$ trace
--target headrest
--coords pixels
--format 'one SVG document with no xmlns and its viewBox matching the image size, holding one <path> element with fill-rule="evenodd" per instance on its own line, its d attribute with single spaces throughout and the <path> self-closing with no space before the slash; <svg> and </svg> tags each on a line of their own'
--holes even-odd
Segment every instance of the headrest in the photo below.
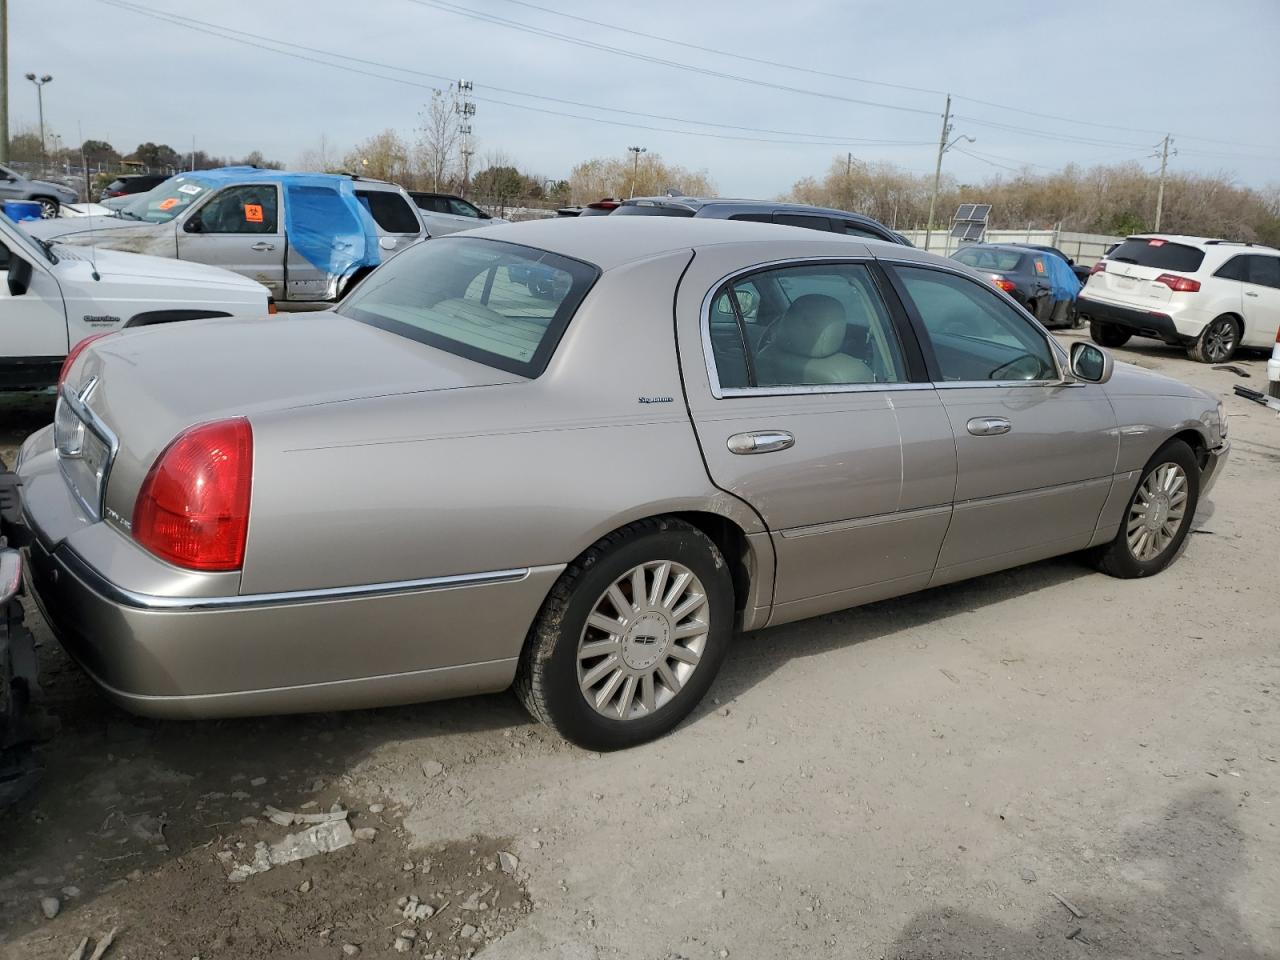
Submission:
<svg viewBox="0 0 1280 960">
<path fill-rule="evenodd" d="M 846 332 L 845 312 L 841 303 L 833 297 L 820 294 L 805 294 L 792 303 L 779 323 L 775 343 L 777 349 L 793 354 L 816 359 L 828 357 L 842 350 Z"/>
</svg>

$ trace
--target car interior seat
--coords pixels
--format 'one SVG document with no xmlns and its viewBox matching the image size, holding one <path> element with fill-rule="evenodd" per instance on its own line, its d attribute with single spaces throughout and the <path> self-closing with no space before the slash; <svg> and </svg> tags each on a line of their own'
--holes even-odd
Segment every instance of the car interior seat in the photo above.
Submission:
<svg viewBox="0 0 1280 960">
<path fill-rule="evenodd" d="M 844 307 L 835 298 L 822 294 L 806 294 L 795 299 L 777 324 L 771 341 L 760 349 L 757 364 L 760 385 L 829 384 L 853 384 L 874 382 L 873 370 L 866 362 L 843 352 L 847 326 Z"/>
</svg>

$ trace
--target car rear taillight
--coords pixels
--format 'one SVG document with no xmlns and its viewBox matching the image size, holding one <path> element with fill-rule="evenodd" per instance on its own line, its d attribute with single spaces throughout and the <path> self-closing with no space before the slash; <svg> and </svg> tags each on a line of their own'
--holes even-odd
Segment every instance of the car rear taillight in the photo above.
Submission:
<svg viewBox="0 0 1280 960">
<path fill-rule="evenodd" d="M 1172 290 L 1176 292 L 1198 292 L 1201 288 L 1200 281 L 1172 274 L 1162 274 L 1155 278 L 1154 282 L 1165 284 Z"/>
<path fill-rule="evenodd" d="M 1106 265 L 1104 261 L 1098 261 L 1089 269 L 1089 277 L 1097 273 L 1106 271 Z"/>
<path fill-rule="evenodd" d="M 1012 293 L 1016 289 L 1016 285 L 1013 281 L 1000 277 L 992 276 L 992 283 L 998 288 L 1007 293 Z"/>
<path fill-rule="evenodd" d="M 70 349 L 60 369 L 57 383 L 60 389 L 75 361 L 90 344 L 107 336 L 113 331 L 92 335 L 81 340 Z"/>
<path fill-rule="evenodd" d="M 159 456 L 145 478 L 135 502 L 131 532 L 136 542 L 160 558 L 183 568 L 206 571 L 224 571 L 240 569 L 243 563 L 249 518 L 253 452 L 252 430 L 247 419 L 237 418 L 198 425 L 179 435 Z"/>
</svg>

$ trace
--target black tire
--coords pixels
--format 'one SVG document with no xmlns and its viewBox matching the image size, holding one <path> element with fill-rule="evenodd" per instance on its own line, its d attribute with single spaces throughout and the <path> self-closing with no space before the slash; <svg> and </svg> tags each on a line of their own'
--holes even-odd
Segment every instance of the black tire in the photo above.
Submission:
<svg viewBox="0 0 1280 960">
<path fill-rule="evenodd" d="M 41 219 L 52 219 L 58 217 L 60 206 L 58 201 L 52 198 L 40 197 L 41 198 L 32 198 L 41 205 Z"/>
<path fill-rule="evenodd" d="M 1112 323 L 1090 319 L 1090 337 L 1098 345 L 1109 348 L 1117 348 L 1122 346 L 1130 340 L 1132 334 L 1126 330 Z"/>
<path fill-rule="evenodd" d="M 630 524 L 596 542 L 566 568 L 551 590 L 531 628 L 519 661 L 514 690 L 529 713 L 571 742 L 590 750 L 611 751 L 650 741 L 670 731 L 691 712 L 710 687 L 727 652 L 733 631 L 734 599 L 732 580 L 726 562 L 715 544 L 699 530 L 676 518 L 656 518 Z M 588 619 L 600 598 L 616 580 L 640 564 L 663 560 L 681 563 L 701 581 L 708 604 L 708 630 L 705 647 L 698 663 L 673 698 L 649 715 L 624 720 L 607 718 L 589 705 L 578 683 L 578 646 Z"/>
<path fill-rule="evenodd" d="M 1239 347 L 1242 333 L 1241 325 L 1237 319 L 1229 315 L 1223 315 L 1216 318 L 1207 325 L 1198 338 L 1187 347 L 1188 356 L 1197 362 L 1217 364 L 1229 361 Z"/>
<path fill-rule="evenodd" d="M 1069 310 L 1069 328 L 1075 330 L 1081 329 L 1085 326 L 1087 319 L 1084 315 L 1080 313 L 1073 303 Z"/>
<path fill-rule="evenodd" d="M 1126 505 L 1119 529 L 1113 541 L 1095 553 L 1094 560 L 1098 569 L 1111 576 L 1124 579 L 1147 577 L 1161 572 L 1175 559 L 1191 529 L 1198 504 L 1200 484 L 1200 468 L 1192 449 L 1182 440 L 1171 440 L 1159 449 L 1147 463 Z M 1154 557 L 1144 560 L 1138 559 L 1130 547 L 1127 530 L 1135 503 L 1144 484 L 1152 473 L 1169 463 L 1182 467 L 1187 479 L 1187 497 L 1180 527 L 1166 546 Z"/>
</svg>

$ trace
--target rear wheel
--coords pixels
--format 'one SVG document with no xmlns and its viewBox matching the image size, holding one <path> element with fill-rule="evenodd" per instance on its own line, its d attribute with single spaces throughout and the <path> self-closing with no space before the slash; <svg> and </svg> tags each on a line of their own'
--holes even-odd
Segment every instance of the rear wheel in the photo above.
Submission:
<svg viewBox="0 0 1280 960">
<path fill-rule="evenodd" d="M 1090 320 L 1090 337 L 1096 343 L 1107 348 L 1116 348 L 1124 345 L 1132 337 L 1131 333 L 1115 324 L 1097 320 Z"/>
<path fill-rule="evenodd" d="M 1204 363 L 1223 363 L 1229 360 L 1238 348 L 1241 337 L 1241 328 L 1239 322 L 1233 317 L 1225 315 L 1216 318 L 1207 325 L 1200 335 L 1187 349 L 1188 355 L 1191 359 Z"/>
<path fill-rule="evenodd" d="M 1158 450 L 1148 463 L 1127 506 L 1115 539 L 1097 554 L 1096 563 L 1101 571 L 1118 578 L 1139 578 L 1159 573 L 1173 561 L 1190 530 L 1198 503 L 1200 472 L 1194 453 L 1182 440 L 1173 440 Z"/>
<path fill-rule="evenodd" d="M 58 217 L 60 207 L 57 200 L 49 198 L 38 198 L 37 200 L 41 207 L 41 219 L 52 219 Z"/>
<path fill-rule="evenodd" d="M 556 583 L 532 627 L 518 666 L 515 690 L 529 712 L 575 744 L 593 750 L 613 750 L 647 742 L 669 731 L 690 713 L 709 688 L 726 653 L 732 630 L 733 588 L 727 565 L 716 546 L 696 528 L 671 517 L 633 523 L 597 542 L 568 567 Z"/>
</svg>

